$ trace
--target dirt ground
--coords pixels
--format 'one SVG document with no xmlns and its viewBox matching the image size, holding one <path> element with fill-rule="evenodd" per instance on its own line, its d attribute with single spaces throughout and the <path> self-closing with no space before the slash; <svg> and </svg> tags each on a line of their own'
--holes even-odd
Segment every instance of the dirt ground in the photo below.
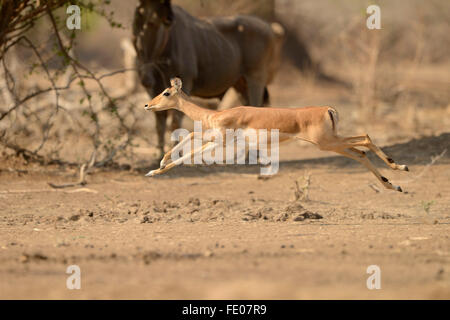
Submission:
<svg viewBox="0 0 450 320">
<path fill-rule="evenodd" d="M 369 133 L 373 141 L 398 163 L 409 165 L 410 172 L 392 171 L 370 153 L 370 158 L 386 177 L 404 189 L 403 193 L 383 189 L 374 176 L 358 163 L 332 153 L 318 151 L 310 144 L 294 142 L 280 146 L 280 169 L 277 175 L 267 180 L 258 179 L 259 166 L 178 167 L 162 176 L 145 179 L 144 174 L 158 165 L 151 160 L 155 149 L 145 141 L 135 148 L 135 158 L 130 170 L 96 169 L 87 176 L 87 186 L 53 190 L 47 183 L 62 184 L 77 181 L 79 169 L 74 167 L 43 166 L 23 160 L 10 152 L 0 151 L 0 298 L 5 299 L 135 299 L 411 299 L 450 299 L 450 132 L 450 108 L 445 103 L 435 104 L 424 101 L 424 107 L 411 109 L 380 104 L 377 119 L 358 120 L 358 111 L 350 93 L 339 89 L 317 87 L 315 83 L 279 80 L 270 89 L 275 106 L 333 105 L 340 112 L 339 129 L 342 135 Z M 79 265 L 81 272 L 81 290 L 69 290 L 66 286 L 69 265 Z M 368 290 L 366 283 L 368 277 L 367 268 L 372 265 L 379 266 L 381 271 L 381 290 Z M 443 101 L 448 101 L 442 82 L 435 81 L 427 92 L 435 93 Z M 66 142 L 80 156 L 85 156 L 83 144 Z M 185 120 L 184 125 L 192 130 L 192 124 Z M 143 117 L 154 118 L 150 113 L 143 113 Z"/>
<path fill-rule="evenodd" d="M 384 189 L 371 173 L 354 161 L 332 153 L 319 151 L 309 144 L 294 142 L 280 146 L 280 171 L 270 179 L 258 179 L 259 166 L 204 166 L 178 167 L 164 175 L 152 178 L 143 177 L 148 170 L 157 168 L 154 157 L 155 149 L 154 116 L 142 109 L 148 98 L 144 90 L 120 100 L 123 106 L 129 102 L 140 107 L 128 120 L 139 119 L 132 152 L 117 156 L 116 164 L 127 165 L 92 170 L 87 176 L 87 185 L 61 189 L 50 188 L 49 183 L 62 184 L 77 181 L 79 168 L 68 166 L 43 166 L 17 156 L 11 150 L 0 147 L 0 299 L 450 299 L 450 79 L 448 55 L 448 5 L 444 2 L 383 1 L 383 29 L 377 42 L 364 23 L 365 5 L 359 8 L 352 1 L 344 5 L 335 1 L 293 1 L 295 8 L 286 5 L 293 21 L 301 20 L 299 37 L 305 41 L 315 61 L 326 72 L 353 85 L 347 88 L 322 82 L 310 75 L 300 73 L 284 62 L 269 89 L 272 105 L 282 107 L 320 105 L 331 105 L 339 111 L 339 130 L 341 135 L 369 134 L 373 141 L 398 163 L 408 165 L 410 172 L 392 171 L 379 159 L 368 153 L 371 160 L 392 183 L 402 187 L 403 193 Z M 66 95 L 69 112 L 60 114 L 54 129 L 55 142 L 49 141 L 41 152 L 70 162 L 81 163 L 89 159 L 94 150 L 77 129 L 92 126 L 82 90 L 72 88 Z M 112 32 L 105 20 L 105 29 L 83 33 L 86 64 L 103 74 L 122 67 L 121 37 L 129 37 L 134 5 L 116 0 L 115 7 L 128 29 Z M 47 125 L 32 112 L 37 105 L 37 100 L 31 100 L 21 116 L 0 124 L 13 142 L 33 151 L 40 144 L 39 131 Z M 103 86 L 114 98 L 127 86 L 125 75 L 104 78 Z M 68 290 L 66 269 L 72 265 L 80 266 L 81 290 Z M 381 289 L 367 289 L 368 267 L 374 265 L 381 269 Z M 122 134 L 111 125 L 109 112 L 100 119 L 104 141 Z M 46 81 L 41 74 L 29 72 L 27 94 Z M 98 109 L 105 109 L 97 92 L 92 101 Z M 91 90 L 98 85 L 86 79 L 85 87 Z M 192 123 L 184 119 L 184 126 L 192 130 Z"/>
<path fill-rule="evenodd" d="M 431 164 L 430 158 L 449 148 L 450 133 L 387 146 L 384 150 L 398 162 L 409 164 L 410 172 L 396 172 L 383 167 L 382 161 L 375 161 L 387 177 L 404 189 L 403 193 L 382 189 L 373 176 L 358 164 L 344 158 L 315 150 L 312 146 L 293 143 L 281 147 L 280 173 L 268 180 L 257 179 L 258 166 L 208 167 L 178 167 L 164 176 L 149 179 L 143 176 L 144 171 L 100 171 L 88 176 L 88 185 L 79 188 L 51 189 L 47 182 L 61 183 L 76 180 L 76 170 L 53 167 L 44 168 L 12 159 L 3 161 L 0 176 L 0 298 L 63 299 L 145 298 L 154 299 L 276 299 L 369 298 L 450 299 L 450 151 Z M 66 267 L 74 264 L 81 268 L 81 290 L 67 290 L 66 285 Z M 372 264 L 381 268 L 381 290 L 367 290 L 367 268 Z M 309 175 L 310 184 L 303 189 L 309 199 L 295 200 L 295 180 L 302 190 Z"/>
</svg>

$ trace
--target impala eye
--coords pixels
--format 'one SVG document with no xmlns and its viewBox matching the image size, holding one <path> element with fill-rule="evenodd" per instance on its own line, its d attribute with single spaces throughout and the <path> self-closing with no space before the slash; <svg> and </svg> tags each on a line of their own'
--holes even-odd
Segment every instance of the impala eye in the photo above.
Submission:
<svg viewBox="0 0 450 320">
<path fill-rule="evenodd" d="M 168 92 L 164 92 L 163 95 L 166 96 L 170 96 L 170 93 Z"/>
</svg>

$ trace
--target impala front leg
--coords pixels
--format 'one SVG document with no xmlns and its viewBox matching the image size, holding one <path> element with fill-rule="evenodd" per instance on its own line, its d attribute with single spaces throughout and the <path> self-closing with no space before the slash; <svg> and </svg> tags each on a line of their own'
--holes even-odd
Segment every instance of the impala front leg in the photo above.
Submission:
<svg viewBox="0 0 450 320">
<path fill-rule="evenodd" d="M 215 148 L 217 143 L 213 142 L 209 142 L 200 147 L 193 151 L 189 154 L 185 155 L 174 161 L 170 163 L 166 166 L 163 168 L 161 168 L 148 172 L 145 176 L 151 177 L 156 175 L 161 174 L 166 172 L 174 167 L 183 163 L 185 159 L 189 158 L 193 159 L 194 156 L 199 153 L 203 153 L 204 151 L 208 151 Z"/>
<path fill-rule="evenodd" d="M 192 140 L 194 136 L 194 132 L 192 132 L 181 140 L 179 143 L 166 153 L 160 163 L 160 169 L 164 169 L 166 166 L 168 161 L 171 157 L 172 153 L 177 152 L 179 152 L 189 141 L 189 144 Z"/>
</svg>

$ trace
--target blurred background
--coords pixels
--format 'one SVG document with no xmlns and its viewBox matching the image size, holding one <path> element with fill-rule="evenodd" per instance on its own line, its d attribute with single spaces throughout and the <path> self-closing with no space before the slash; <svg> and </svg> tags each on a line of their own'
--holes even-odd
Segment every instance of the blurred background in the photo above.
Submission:
<svg viewBox="0 0 450 320">
<path fill-rule="evenodd" d="M 285 27 L 286 36 L 281 65 L 274 82 L 269 86 L 273 106 L 294 107 L 313 105 L 333 105 L 341 114 L 340 127 L 342 134 L 366 132 L 377 137 L 376 143 L 387 145 L 425 136 L 442 134 L 450 129 L 450 36 L 450 2 L 446 0 L 399 0 L 395 1 L 323 0 L 308 1 L 288 0 L 176 0 L 172 2 L 198 17 L 241 14 L 254 14 L 268 21 L 277 21 Z M 113 1 L 95 1 L 95 10 L 82 9 L 82 28 L 71 33 L 64 30 L 65 6 L 55 10 L 55 22 L 60 26 L 62 41 L 69 44 L 74 37 L 74 44 L 69 50 L 100 82 L 88 77 L 71 82 L 69 88 L 56 94 L 52 88 L 66 85 L 74 76 L 63 56 L 55 47 L 58 40 L 53 31 L 51 21 L 45 16 L 36 20 L 35 25 L 25 33 L 33 45 L 22 41 L 8 50 L 1 58 L 3 66 L 0 75 L 0 132 L 2 157 L 6 159 L 19 155 L 26 160 L 34 159 L 41 163 L 81 164 L 91 159 L 95 150 L 95 166 L 113 165 L 131 169 L 145 166 L 154 155 L 156 142 L 153 113 L 144 113 L 143 106 L 149 98 L 136 79 L 135 71 L 118 71 L 132 68 L 133 51 L 130 45 L 133 14 L 138 1 Z M 381 7 L 381 30 L 369 30 L 366 26 L 366 7 L 375 3 Z M 48 92 L 28 99 L 28 94 L 48 88 Z M 193 125 L 185 118 L 183 126 L 189 128 Z M 23 98 L 28 100 L 15 107 Z M 43 60 L 48 69 L 41 68 Z M 83 68 L 80 73 L 90 75 Z"/>
</svg>

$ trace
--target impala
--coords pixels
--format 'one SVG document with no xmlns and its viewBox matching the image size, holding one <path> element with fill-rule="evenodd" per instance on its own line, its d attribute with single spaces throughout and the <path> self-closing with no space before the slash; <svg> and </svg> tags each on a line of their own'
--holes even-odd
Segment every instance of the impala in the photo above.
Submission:
<svg viewBox="0 0 450 320">
<path fill-rule="evenodd" d="M 356 147 L 364 147 L 372 151 L 393 170 L 409 171 L 407 165 L 398 165 L 379 148 L 373 143 L 367 134 L 347 137 L 342 137 L 337 134 L 338 113 L 333 107 L 325 106 L 294 108 L 261 108 L 245 106 L 219 111 L 206 109 L 195 105 L 181 89 L 183 83 L 179 78 L 171 79 L 171 86 L 149 102 L 145 107 L 146 110 L 161 111 L 171 109 L 180 111 L 193 120 L 202 122 L 203 127 L 215 129 L 224 134 L 227 129 L 248 129 L 269 131 L 278 128 L 280 142 L 292 139 L 304 140 L 314 144 L 321 150 L 332 151 L 359 162 L 374 174 L 385 188 L 402 192 L 401 187 L 391 184 L 388 179 L 381 175 L 367 157 L 365 152 Z M 165 154 L 160 164 L 160 168 L 149 172 L 146 176 L 161 174 L 182 163 L 185 158 L 194 156 L 216 147 L 218 142 L 212 141 L 207 141 L 200 147 L 172 162 L 168 163 L 171 154 L 180 150 L 186 143 L 190 143 L 194 137 L 194 132 L 192 132 L 170 151 Z M 270 139 L 266 142 L 270 144 Z"/>
</svg>

